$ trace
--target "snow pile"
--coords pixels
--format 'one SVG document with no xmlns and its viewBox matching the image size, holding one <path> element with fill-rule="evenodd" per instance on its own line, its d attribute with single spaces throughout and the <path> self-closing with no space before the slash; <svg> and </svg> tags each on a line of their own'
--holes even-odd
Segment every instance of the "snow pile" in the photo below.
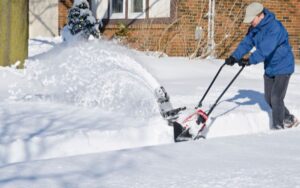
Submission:
<svg viewBox="0 0 300 188">
<path fill-rule="evenodd" d="M 112 42 L 98 40 L 78 43 L 58 44 L 52 43 L 43 39 L 38 39 L 30 42 L 30 51 L 33 55 L 28 59 L 24 70 L 17 70 L 12 67 L 0 68 L 0 78 L 6 82 L 0 82 L 0 98 L 3 99 L 0 103 L 0 165 L 17 162 L 61 157 L 129 148 L 168 143 L 172 142 L 172 130 L 160 116 L 153 90 L 159 86 L 155 78 L 144 69 L 135 58 L 138 52 L 130 50 Z M 39 50 L 36 45 L 45 41 Z M 55 46 L 50 51 L 51 46 Z"/>
<path fill-rule="evenodd" d="M 68 46 L 62 45 L 58 46 L 49 53 L 26 61 L 26 68 L 23 76 L 27 83 L 12 83 L 12 87 L 10 91 L 10 99 L 32 101 L 48 101 L 60 103 L 65 103 L 91 107 L 98 107 L 107 111 L 114 111 L 123 112 L 129 115 L 136 116 L 149 117 L 158 112 L 153 93 L 153 89 L 159 85 L 155 79 L 132 58 L 128 54 L 133 53 L 126 49 L 110 42 L 100 41 L 92 41 L 83 43 L 73 43 Z"/>
<path fill-rule="evenodd" d="M 31 39 L 27 42 L 29 42 L 29 49 L 28 47 L 29 53 L 28 51 L 29 57 L 32 57 L 41 54 L 46 53 L 51 49 L 57 45 L 62 42 L 62 38 L 60 37 L 51 38 L 45 37 L 38 37 Z"/>
</svg>

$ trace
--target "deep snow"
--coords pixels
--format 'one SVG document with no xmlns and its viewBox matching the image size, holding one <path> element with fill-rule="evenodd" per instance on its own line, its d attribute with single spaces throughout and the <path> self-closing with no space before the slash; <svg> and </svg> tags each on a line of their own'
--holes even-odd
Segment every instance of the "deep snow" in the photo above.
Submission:
<svg viewBox="0 0 300 188">
<path fill-rule="evenodd" d="M 0 187 L 7 188 L 23 187 L 68 188 L 86 187 L 93 188 L 148 188 L 157 187 L 161 188 L 170 187 L 174 188 L 187 187 L 195 188 L 226 187 L 241 187 L 292 188 L 300 187 L 300 180 L 299 171 L 300 167 L 299 158 L 300 154 L 299 145 L 299 129 L 293 130 L 274 132 L 270 134 L 263 134 L 220 138 L 194 142 L 165 145 L 157 147 L 147 147 L 138 149 L 124 150 L 91 155 L 80 156 L 51 160 L 35 161 L 4 166 L 0 170 Z"/>
<path fill-rule="evenodd" d="M 172 130 L 160 116 L 153 93 L 156 87 L 163 85 L 167 90 L 175 107 L 186 106 L 191 110 L 198 102 L 223 60 L 189 60 L 185 58 L 157 57 L 128 49 L 115 43 L 101 40 L 84 43 L 63 44 L 59 38 L 51 39 L 40 38 L 30 40 L 30 54 L 25 71 L 0 67 L 0 187 L 20 187 L 152 187 L 296 187 L 300 187 L 299 170 L 300 150 L 298 146 L 299 140 L 299 128 L 280 131 L 270 131 L 270 110 L 263 98 L 263 65 L 247 67 L 229 90 L 211 115 L 206 132 L 208 139 L 194 142 L 174 144 L 172 138 Z M 225 67 L 204 103 L 203 109 L 207 110 L 240 67 Z M 300 81 L 298 66 L 296 72 L 291 78 L 287 96 L 285 102 L 291 112 L 300 117 L 298 97 L 300 93 L 297 86 Z"/>
</svg>

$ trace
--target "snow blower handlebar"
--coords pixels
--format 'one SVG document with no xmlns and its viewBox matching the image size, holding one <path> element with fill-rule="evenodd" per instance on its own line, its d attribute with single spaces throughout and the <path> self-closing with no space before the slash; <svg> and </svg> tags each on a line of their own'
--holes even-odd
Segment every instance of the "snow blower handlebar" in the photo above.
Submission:
<svg viewBox="0 0 300 188">
<path fill-rule="evenodd" d="M 219 101 L 223 96 L 232 84 L 240 74 L 245 67 L 245 65 L 242 65 L 242 67 L 240 69 L 231 81 L 223 91 L 215 102 L 209 110 L 207 114 L 206 113 L 206 117 L 208 117 L 217 105 Z M 200 108 L 202 105 L 202 103 L 207 94 L 211 87 L 214 83 L 219 74 L 223 68 L 226 64 L 225 62 L 220 68 L 217 73 L 213 80 L 206 91 L 204 95 L 200 101 L 197 108 Z M 199 115 L 196 121 L 196 122 L 199 126 L 200 123 L 205 123 L 207 119 L 200 115 Z"/>
<path fill-rule="evenodd" d="M 219 74 L 223 68 L 226 64 L 225 62 L 219 69 L 217 73 L 213 79 L 205 93 L 201 99 L 197 107 L 195 108 L 199 108 L 202 107 L 202 103 L 206 96 L 209 91 L 214 83 Z"/>
<path fill-rule="evenodd" d="M 240 74 L 243 70 L 245 67 L 245 65 L 243 65 L 231 81 L 224 90 L 215 102 L 207 114 L 209 116 L 210 114 L 218 103 L 219 101 L 229 88 Z"/>
</svg>

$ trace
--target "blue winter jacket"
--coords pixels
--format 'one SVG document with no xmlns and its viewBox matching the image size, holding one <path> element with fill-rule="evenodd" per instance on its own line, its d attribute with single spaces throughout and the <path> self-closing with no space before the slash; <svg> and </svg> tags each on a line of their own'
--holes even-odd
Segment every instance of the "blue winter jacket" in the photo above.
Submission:
<svg viewBox="0 0 300 188">
<path fill-rule="evenodd" d="M 256 51 L 250 55 L 249 60 L 249 64 L 256 64 L 264 61 L 265 74 L 271 77 L 273 76 L 285 74 L 293 74 L 295 65 L 294 58 L 291 47 L 288 40 L 288 34 L 281 22 L 276 19 L 274 14 L 265 8 L 263 11 L 265 16 L 261 21 L 256 27 L 250 27 L 248 33 L 240 43 L 237 48 L 233 53 L 232 56 L 239 60 L 254 47 L 256 48 Z"/>
</svg>

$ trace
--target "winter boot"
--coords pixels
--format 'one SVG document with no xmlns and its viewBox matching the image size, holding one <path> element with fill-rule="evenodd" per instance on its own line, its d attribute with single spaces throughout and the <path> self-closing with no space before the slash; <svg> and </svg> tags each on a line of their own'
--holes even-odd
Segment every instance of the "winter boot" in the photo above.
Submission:
<svg viewBox="0 0 300 188">
<path fill-rule="evenodd" d="M 277 130 L 284 129 L 284 125 L 274 125 L 273 128 L 275 130 Z"/>
<path fill-rule="evenodd" d="M 290 128 L 298 126 L 299 122 L 299 121 L 294 115 L 290 115 L 289 118 L 285 119 L 283 123 L 285 128 Z"/>
</svg>

